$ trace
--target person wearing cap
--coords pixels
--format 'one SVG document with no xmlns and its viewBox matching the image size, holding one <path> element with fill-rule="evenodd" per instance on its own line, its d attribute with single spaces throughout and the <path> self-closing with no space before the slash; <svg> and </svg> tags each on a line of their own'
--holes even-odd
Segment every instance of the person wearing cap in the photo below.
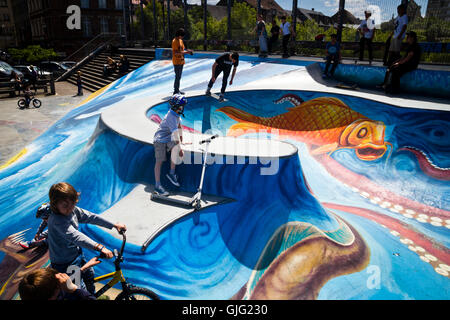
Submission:
<svg viewBox="0 0 450 320">
<path fill-rule="evenodd" d="M 398 93 L 400 89 L 400 79 L 403 75 L 416 69 L 420 61 L 421 51 L 420 47 L 417 41 L 417 35 L 413 30 L 407 33 L 407 39 L 408 47 L 406 53 L 404 57 L 394 62 L 387 70 L 384 81 L 379 87 L 383 88 L 387 93 Z"/>
<path fill-rule="evenodd" d="M 174 86 L 174 90 L 173 94 L 184 94 L 184 92 L 180 92 L 179 88 L 184 64 L 185 64 L 185 60 L 184 55 L 187 54 L 193 55 L 193 51 L 188 49 L 187 51 L 184 44 L 183 39 L 184 35 L 185 37 L 185 32 L 183 28 L 179 28 L 175 33 L 175 37 L 172 41 L 172 60 L 174 68 L 175 75 Z"/>
<path fill-rule="evenodd" d="M 360 44 L 360 50 L 359 61 L 363 61 L 364 54 L 365 44 L 367 44 L 368 53 L 369 57 L 369 63 L 371 65 L 373 58 L 372 42 L 375 34 L 375 21 L 370 18 L 372 14 L 370 10 L 365 10 L 365 20 L 362 21 L 360 25 L 357 29 L 361 35 Z"/>
<path fill-rule="evenodd" d="M 228 78 L 232 67 L 234 66 L 231 78 L 229 84 L 232 85 L 237 69 L 239 62 L 239 55 L 236 51 L 232 53 L 226 53 L 217 58 L 214 63 L 212 67 L 212 76 L 208 84 L 207 89 L 205 93 L 207 95 L 211 95 L 211 90 L 216 80 L 219 76 L 223 70 L 223 75 L 221 91 L 219 98 L 220 102 L 224 101 L 224 95 L 227 85 Z"/>
<path fill-rule="evenodd" d="M 406 13 L 406 7 L 403 5 L 399 5 L 397 8 L 398 15 L 394 21 L 394 31 L 390 34 L 391 40 L 389 50 L 387 64 L 389 66 L 395 61 L 399 59 L 401 56 L 400 54 L 402 42 L 405 37 L 405 33 L 407 28 L 408 20 Z"/>
<path fill-rule="evenodd" d="M 180 185 L 175 170 L 177 164 L 181 163 L 184 154 L 180 146 L 183 142 L 181 122 L 180 116 L 183 115 L 185 105 L 187 104 L 187 100 L 182 94 L 174 94 L 169 101 L 170 108 L 164 118 L 161 122 L 158 129 L 155 133 L 154 138 L 154 147 L 156 160 L 154 169 L 155 179 L 155 191 L 159 194 L 167 197 L 169 193 L 165 190 L 161 184 L 160 179 L 162 163 L 167 160 L 167 152 L 171 152 L 171 158 L 170 171 L 166 176 L 173 185 L 179 187 Z"/>
</svg>

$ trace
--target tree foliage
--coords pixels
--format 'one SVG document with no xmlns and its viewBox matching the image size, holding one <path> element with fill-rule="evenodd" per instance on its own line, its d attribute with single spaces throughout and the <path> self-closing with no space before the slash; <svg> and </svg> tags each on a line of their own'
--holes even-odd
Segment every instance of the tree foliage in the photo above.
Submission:
<svg viewBox="0 0 450 320">
<path fill-rule="evenodd" d="M 58 57 L 54 49 L 45 49 L 38 45 L 31 45 L 23 49 L 18 49 L 12 48 L 8 51 L 13 60 L 22 63 L 36 63 L 45 60 L 49 60 Z"/>
</svg>

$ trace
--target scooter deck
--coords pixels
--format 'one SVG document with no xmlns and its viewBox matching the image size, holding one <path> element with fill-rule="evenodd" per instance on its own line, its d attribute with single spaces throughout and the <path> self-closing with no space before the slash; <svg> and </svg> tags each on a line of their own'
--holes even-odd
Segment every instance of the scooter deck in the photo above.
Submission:
<svg viewBox="0 0 450 320">
<path fill-rule="evenodd" d="M 151 200 L 156 201 L 167 203 L 172 203 L 181 206 L 190 208 L 191 206 L 192 208 L 193 199 L 179 194 L 174 195 L 174 194 L 167 196 L 162 195 L 156 192 L 152 192 L 151 196 Z"/>
</svg>

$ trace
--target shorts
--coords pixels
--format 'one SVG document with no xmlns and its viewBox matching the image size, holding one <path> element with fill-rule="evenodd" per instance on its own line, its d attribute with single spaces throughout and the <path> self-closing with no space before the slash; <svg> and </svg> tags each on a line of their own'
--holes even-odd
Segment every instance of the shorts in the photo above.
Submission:
<svg viewBox="0 0 450 320">
<path fill-rule="evenodd" d="M 155 153 L 155 157 L 157 161 L 166 161 L 167 159 L 167 152 L 170 152 L 172 149 L 176 144 L 175 142 L 171 141 L 167 143 L 163 143 L 155 141 L 154 144 Z"/>
<path fill-rule="evenodd" d="M 389 51 L 394 52 L 399 52 L 401 51 L 402 39 L 393 38 L 392 37 L 390 46 Z"/>
</svg>

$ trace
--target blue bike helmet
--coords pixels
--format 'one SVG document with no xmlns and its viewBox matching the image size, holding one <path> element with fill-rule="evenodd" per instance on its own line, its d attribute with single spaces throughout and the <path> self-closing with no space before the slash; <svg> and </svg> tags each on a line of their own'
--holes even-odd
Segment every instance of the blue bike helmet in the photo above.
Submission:
<svg viewBox="0 0 450 320">
<path fill-rule="evenodd" d="M 187 103 L 187 101 L 186 97 L 180 94 L 174 94 L 169 100 L 169 105 L 170 105 L 172 110 L 178 113 L 184 117 L 184 113 L 182 112 L 180 113 L 178 112 L 180 107 L 183 107 L 183 111 L 184 111 L 184 107 Z"/>
<path fill-rule="evenodd" d="M 184 106 L 187 104 L 187 100 L 186 97 L 180 94 L 175 94 L 169 99 L 169 103 L 172 109 L 174 107 Z"/>
</svg>

